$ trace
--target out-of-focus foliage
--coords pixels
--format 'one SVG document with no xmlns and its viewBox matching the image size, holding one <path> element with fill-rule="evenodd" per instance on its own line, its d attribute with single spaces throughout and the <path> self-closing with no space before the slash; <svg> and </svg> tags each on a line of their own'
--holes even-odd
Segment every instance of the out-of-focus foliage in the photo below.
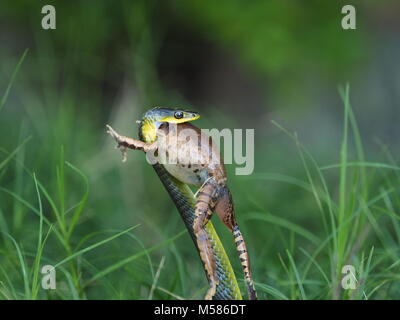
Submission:
<svg viewBox="0 0 400 320">
<path fill-rule="evenodd" d="M 249 245 L 256 280 L 261 298 L 398 298 L 400 293 L 398 278 L 399 241 L 398 210 L 398 159 L 400 61 L 398 1 L 353 1 L 357 11 L 357 30 L 344 31 L 341 27 L 343 1 L 236 1 L 144 1 L 22 1 L 0 3 L 0 98 L 12 83 L 0 117 L 0 298 L 102 298 L 201 298 L 206 289 L 202 267 L 188 234 L 181 234 L 183 224 L 157 178 L 140 153 L 130 152 L 127 164 L 122 164 L 113 142 L 105 133 L 104 125 L 109 122 L 121 133 L 136 136 L 136 118 L 153 105 L 182 106 L 199 111 L 203 117 L 195 123 L 204 128 L 255 128 L 255 172 L 250 176 L 234 176 L 234 165 L 228 165 L 229 179 L 240 223 Z M 343 262 L 356 265 L 361 285 L 353 294 L 339 289 L 338 266 Z M 50 292 L 38 288 L 38 265 L 60 263 L 58 290 Z M 229 232 L 214 218 L 239 279 L 241 270 Z M 54 4 L 57 14 L 57 30 L 43 30 L 41 9 L 44 4 Z M 340 101 L 337 86 L 349 81 L 351 85 L 350 96 L 355 117 L 350 113 L 344 122 L 344 106 L 349 113 L 349 103 Z M 25 48 L 29 49 L 15 79 L 10 79 Z M 167 258 L 157 283 L 154 276 L 163 256 Z M 343 140 L 343 128 L 347 122 L 349 137 Z M 38 239 L 44 240 L 43 252 L 37 249 Z M 128 233 L 118 234 L 132 226 Z"/>
</svg>

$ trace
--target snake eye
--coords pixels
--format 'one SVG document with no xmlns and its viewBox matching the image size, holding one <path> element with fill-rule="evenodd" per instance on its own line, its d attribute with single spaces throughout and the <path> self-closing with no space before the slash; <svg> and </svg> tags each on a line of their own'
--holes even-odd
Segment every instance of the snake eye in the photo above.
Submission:
<svg viewBox="0 0 400 320">
<path fill-rule="evenodd" d="M 174 117 L 177 119 L 179 119 L 183 118 L 183 112 L 179 111 L 178 111 L 174 113 Z"/>
</svg>

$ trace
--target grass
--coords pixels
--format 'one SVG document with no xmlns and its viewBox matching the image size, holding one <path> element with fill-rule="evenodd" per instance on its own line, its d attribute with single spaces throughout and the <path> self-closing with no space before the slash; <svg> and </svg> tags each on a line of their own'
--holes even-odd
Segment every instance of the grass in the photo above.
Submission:
<svg viewBox="0 0 400 320">
<path fill-rule="evenodd" d="M 0 201 L 0 299 L 185 299 L 202 298 L 207 288 L 200 263 L 177 213 L 151 169 L 139 155 L 131 153 L 128 165 L 121 166 L 119 156 L 102 130 L 104 121 L 82 111 L 78 116 L 74 106 L 77 100 L 72 87 L 59 94 L 54 92 L 44 99 L 59 99 L 58 111 L 46 111 L 39 103 L 25 104 L 16 114 L 11 108 L 18 108 L 18 102 L 9 103 L 8 99 L 19 86 L 24 90 L 23 76 L 27 55 L 25 51 L 11 74 L 0 105 L 1 116 Z M 350 101 L 350 87 L 346 85 L 338 90 L 343 103 L 343 130 L 341 146 L 333 146 L 339 163 L 320 163 L 301 141 L 298 134 L 274 122 L 277 129 L 283 134 L 280 141 L 292 141 L 291 147 L 299 156 L 292 159 L 294 170 L 270 172 L 262 167 L 249 177 L 232 177 L 231 182 L 239 220 L 250 247 L 255 282 L 261 299 L 397 299 L 400 295 L 400 267 L 399 250 L 400 236 L 398 187 L 400 176 L 400 167 L 386 146 L 382 146 L 381 162 L 369 161 Z M 243 292 L 245 287 L 230 234 L 218 223 L 217 228 L 231 258 Z M 47 264 L 55 266 L 57 273 L 57 290 L 41 289 L 41 267 Z M 354 265 L 358 287 L 354 290 L 344 290 L 341 285 L 343 265 Z M 261 148 L 257 153 L 256 164 L 264 162 L 266 151 Z M 91 104 L 84 99 L 80 104 Z"/>
</svg>

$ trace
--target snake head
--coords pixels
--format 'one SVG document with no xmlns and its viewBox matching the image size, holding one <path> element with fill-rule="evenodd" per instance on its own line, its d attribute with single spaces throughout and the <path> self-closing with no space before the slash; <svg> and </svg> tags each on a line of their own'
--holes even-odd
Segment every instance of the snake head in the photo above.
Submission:
<svg viewBox="0 0 400 320">
<path fill-rule="evenodd" d="M 200 117 L 199 113 L 193 111 L 189 111 L 181 109 L 177 109 L 164 107 L 155 107 L 144 114 L 143 119 L 150 119 L 155 122 L 163 123 L 167 122 L 168 123 L 182 123 L 196 120 Z"/>
</svg>

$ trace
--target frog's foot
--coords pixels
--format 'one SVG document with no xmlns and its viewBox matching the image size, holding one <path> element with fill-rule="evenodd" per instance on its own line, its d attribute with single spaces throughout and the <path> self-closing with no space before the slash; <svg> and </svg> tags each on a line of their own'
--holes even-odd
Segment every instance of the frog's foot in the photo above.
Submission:
<svg viewBox="0 0 400 320">
<path fill-rule="evenodd" d="M 216 293 L 216 291 L 218 283 L 217 281 L 212 281 L 211 284 L 211 286 L 207 292 L 206 297 L 205 295 L 205 300 L 212 300 Z"/>
<path fill-rule="evenodd" d="M 106 126 L 107 130 L 106 132 L 112 136 L 117 142 L 119 145 L 120 136 L 111 126 L 107 124 Z"/>
<path fill-rule="evenodd" d="M 122 155 L 122 162 L 126 162 L 127 160 L 127 148 L 128 147 L 124 146 L 124 142 L 126 137 L 124 137 L 118 134 L 110 125 L 106 125 L 107 130 L 106 132 L 111 135 L 117 143 L 117 144 L 115 147 L 115 149 L 119 149 L 121 151 Z"/>
</svg>

